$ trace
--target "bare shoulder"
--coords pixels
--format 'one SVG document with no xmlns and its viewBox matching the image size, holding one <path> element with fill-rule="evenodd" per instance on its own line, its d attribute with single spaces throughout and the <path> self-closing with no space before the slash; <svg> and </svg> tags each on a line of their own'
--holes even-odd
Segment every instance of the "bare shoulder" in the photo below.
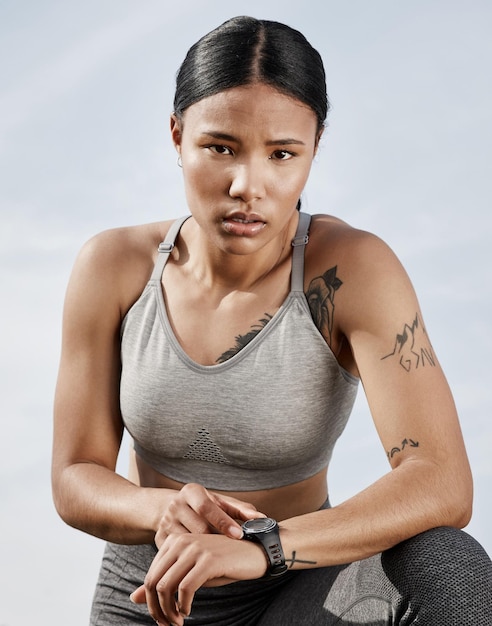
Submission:
<svg viewBox="0 0 492 626">
<path fill-rule="evenodd" d="M 314 263 L 317 259 L 323 264 L 323 259 L 332 255 L 342 258 L 345 262 L 350 262 L 351 267 L 355 270 L 363 268 L 365 262 L 369 257 L 373 262 L 380 258 L 385 261 L 392 260 L 397 261 L 396 256 L 388 245 L 379 237 L 373 233 L 353 227 L 341 219 L 327 215 L 313 215 L 310 230 L 310 258 Z"/>
<path fill-rule="evenodd" d="M 335 269 L 341 280 L 347 281 L 356 289 L 359 294 L 369 291 L 373 293 L 384 283 L 386 291 L 392 280 L 395 284 L 408 283 L 408 278 L 402 265 L 390 246 L 379 237 L 373 233 L 355 228 L 338 218 L 326 215 L 313 215 L 309 243 L 306 253 L 306 280 L 310 280 L 314 277 L 323 274 L 328 270 Z"/>
<path fill-rule="evenodd" d="M 393 332 L 415 318 L 419 307 L 413 287 L 402 265 L 390 247 L 381 239 L 372 233 L 354 228 L 340 219 L 324 215 L 314 215 L 312 221 L 309 242 L 306 251 L 305 292 L 315 322 L 325 338 L 337 355 L 337 347 L 343 343 L 341 337 L 352 337 L 354 332 L 377 335 Z"/>
<path fill-rule="evenodd" d="M 90 238 L 82 247 L 75 262 L 69 285 L 68 293 L 84 293 L 86 297 L 98 299 L 104 298 L 106 311 L 109 307 L 118 308 L 122 317 L 142 291 L 151 274 L 159 245 L 173 221 L 166 221 L 134 226 L 116 228 L 103 231 Z"/>
</svg>

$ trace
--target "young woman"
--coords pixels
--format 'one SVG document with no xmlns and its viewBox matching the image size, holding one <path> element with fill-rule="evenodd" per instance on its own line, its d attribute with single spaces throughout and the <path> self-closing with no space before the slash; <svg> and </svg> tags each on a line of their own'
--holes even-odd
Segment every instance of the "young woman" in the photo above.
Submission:
<svg viewBox="0 0 492 626">
<path fill-rule="evenodd" d="M 309 216 L 300 211 L 300 200 L 323 130 L 328 107 L 322 59 L 300 33 L 282 24 L 242 17 L 228 21 L 192 46 L 178 74 L 171 134 L 182 168 L 189 213 L 185 219 L 103 232 L 88 243 L 78 257 L 67 292 L 62 357 L 56 396 L 53 477 L 54 498 L 60 515 L 69 524 L 108 541 L 92 610 L 91 624 L 201 624 L 230 625 L 421 624 L 453 626 L 492 624 L 492 565 L 481 547 L 461 529 L 471 515 L 472 481 L 452 396 L 427 334 L 416 295 L 400 263 L 381 240 L 328 215 Z M 360 378 L 391 470 L 352 499 L 330 509 L 327 490 L 327 468 L 334 445 L 351 412 Z M 124 427 L 135 441 L 128 480 L 114 473 Z"/>
</svg>

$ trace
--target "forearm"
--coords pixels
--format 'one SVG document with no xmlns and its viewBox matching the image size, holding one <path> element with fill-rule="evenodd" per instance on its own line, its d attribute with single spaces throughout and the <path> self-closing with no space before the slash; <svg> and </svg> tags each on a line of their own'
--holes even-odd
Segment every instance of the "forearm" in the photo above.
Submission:
<svg viewBox="0 0 492 626">
<path fill-rule="evenodd" d="M 136 485 L 110 470 L 94 463 L 75 463 L 65 468 L 53 481 L 53 490 L 55 505 L 59 514 L 66 523 L 78 529 L 105 540 L 116 543 L 133 544 L 152 543 L 161 517 L 169 498 L 176 493 L 171 489 L 143 488 Z"/>
<path fill-rule="evenodd" d="M 412 461 L 404 464 L 387 474 L 363 491 L 345 502 L 331 509 L 320 511 L 286 520 L 281 523 L 281 536 L 285 555 L 295 569 L 347 563 L 362 559 L 385 550 L 404 540 L 428 529 L 439 526 L 465 526 L 469 519 L 471 503 L 471 485 L 468 476 L 449 478 L 450 473 L 427 462 Z"/>
</svg>

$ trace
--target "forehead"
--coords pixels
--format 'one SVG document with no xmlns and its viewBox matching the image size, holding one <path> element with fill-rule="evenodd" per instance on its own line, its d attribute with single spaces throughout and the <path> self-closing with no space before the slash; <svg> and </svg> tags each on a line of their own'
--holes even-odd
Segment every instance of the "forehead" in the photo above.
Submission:
<svg viewBox="0 0 492 626">
<path fill-rule="evenodd" d="M 196 129 L 203 128 L 213 125 L 214 129 L 221 128 L 234 129 L 237 133 L 242 129 L 251 127 L 276 134 L 294 130 L 300 133 L 315 133 L 317 125 L 316 115 L 311 108 L 296 98 L 282 93 L 273 87 L 263 84 L 256 84 L 231 88 L 202 99 L 189 107 L 184 114 L 185 128 L 191 123 Z"/>
</svg>

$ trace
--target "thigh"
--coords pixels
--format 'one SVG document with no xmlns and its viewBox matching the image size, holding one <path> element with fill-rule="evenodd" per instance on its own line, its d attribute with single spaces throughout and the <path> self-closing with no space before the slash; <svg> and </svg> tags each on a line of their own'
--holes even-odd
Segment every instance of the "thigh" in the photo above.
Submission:
<svg viewBox="0 0 492 626">
<path fill-rule="evenodd" d="M 195 595 L 190 617 L 184 621 L 186 625 L 201 626 L 256 626 L 261 616 L 274 598 L 290 581 L 296 574 L 290 573 L 285 577 L 267 580 L 260 579 L 256 580 L 242 581 L 219 587 L 199 589 Z"/>
<path fill-rule="evenodd" d="M 388 594 L 374 583 L 381 578 L 381 565 L 379 555 L 369 559 L 346 565 L 302 571 L 281 593 L 277 595 L 259 622 L 257 626 L 297 626 L 302 623 L 312 626 L 331 626 L 345 624 L 363 624 L 367 626 L 385 626 L 393 623 L 393 606 Z"/>
<path fill-rule="evenodd" d="M 155 626 L 155 622 L 150 616 L 145 605 L 135 605 L 130 601 L 129 596 L 136 588 L 142 584 L 149 567 L 156 553 L 155 547 L 148 545 L 134 545 L 130 546 L 113 544 L 108 543 L 106 546 L 94 595 L 91 613 L 90 626 L 125 626 L 136 625 Z"/>
<path fill-rule="evenodd" d="M 135 625 L 156 626 L 148 612 L 146 605 L 135 605 L 129 600 L 129 596 L 143 581 L 156 552 L 153 546 L 130 546 L 107 544 L 93 601 L 90 626 L 126 626 Z M 271 601 L 272 597 L 294 577 L 296 573 L 289 573 L 277 579 L 245 581 L 214 588 L 203 588 L 198 590 L 195 596 L 190 617 L 184 621 L 191 626 L 255 626 L 259 618 Z"/>
<path fill-rule="evenodd" d="M 490 560 L 480 545 L 464 532 L 448 528 L 438 528 L 414 537 L 381 554 L 349 565 L 303 571 L 274 598 L 259 622 L 259 626 L 292 626 L 305 623 L 311 626 L 329 626 L 347 624 L 370 626 L 425 624 L 436 626 L 492 626 L 492 566 Z"/>
<path fill-rule="evenodd" d="M 381 563 L 384 574 L 393 587 L 397 589 L 402 601 L 399 606 L 418 617 L 415 623 L 442 626 L 492 626 L 492 562 L 480 544 L 465 532 L 453 528 L 441 527 L 427 531 L 408 540 L 383 553 Z M 403 624 L 415 622 L 397 621 Z"/>
</svg>

